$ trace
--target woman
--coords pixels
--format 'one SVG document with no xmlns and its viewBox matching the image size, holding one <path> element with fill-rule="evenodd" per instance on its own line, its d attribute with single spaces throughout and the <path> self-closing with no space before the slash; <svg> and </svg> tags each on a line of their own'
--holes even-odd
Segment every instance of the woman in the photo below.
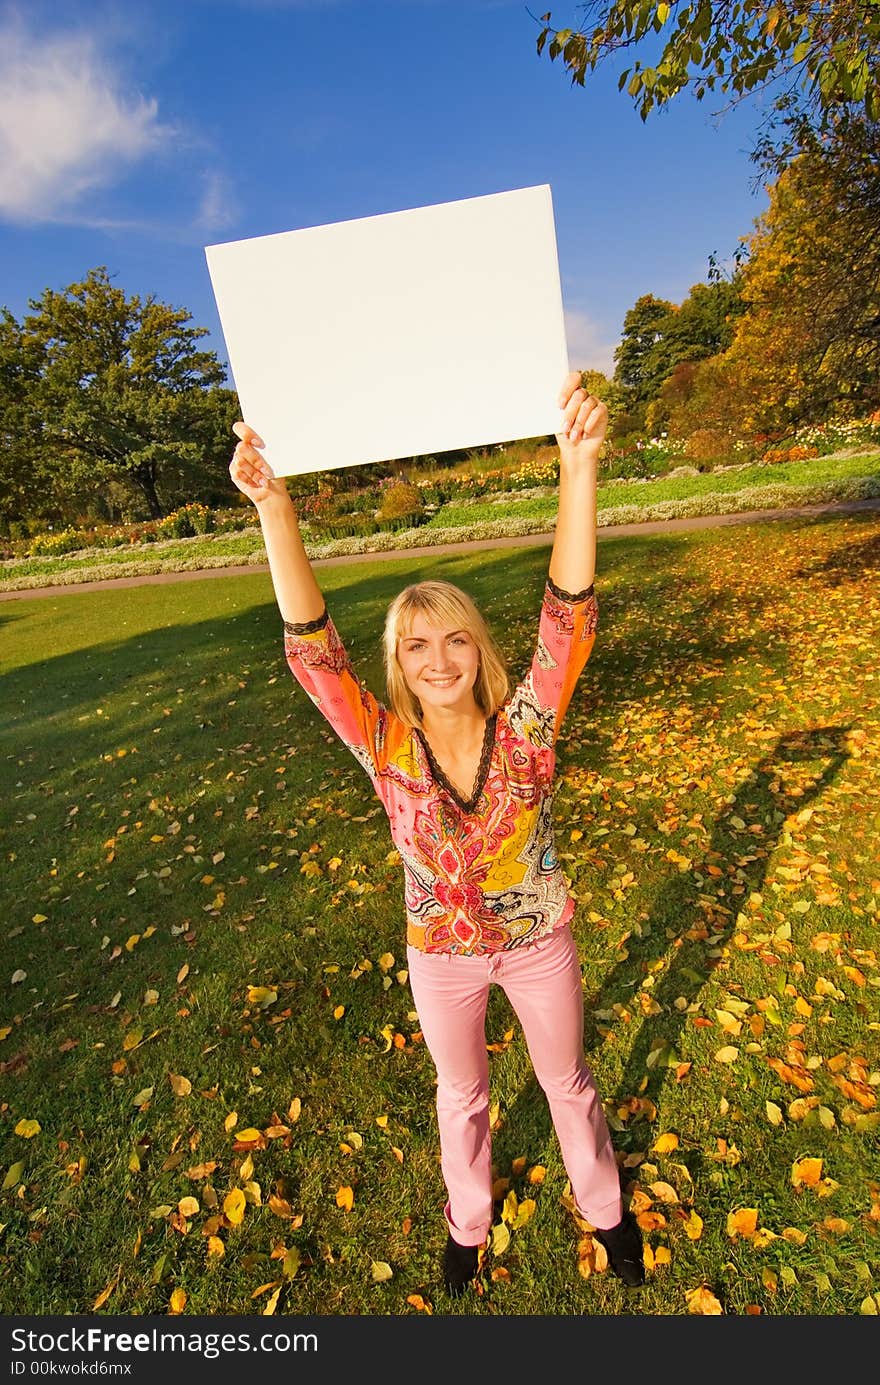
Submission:
<svg viewBox="0 0 880 1385">
<path fill-rule="evenodd" d="M 238 439 L 229 475 L 258 510 L 278 606 L 285 625 L 285 653 L 293 674 L 369 775 L 386 812 L 404 868 L 409 977 L 421 1029 L 437 1072 L 437 1108 L 443 1176 L 448 1194 L 443 1279 L 449 1293 L 459 1295 L 481 1270 L 493 1212 L 485 1018 L 489 985 L 502 985 L 522 1026 L 537 1077 L 548 1100 L 576 1206 L 606 1249 L 612 1271 L 630 1287 L 644 1282 L 641 1235 L 633 1218 L 623 1210 L 619 1175 L 599 1095 L 583 1054 L 583 985 L 570 923 L 575 905 L 556 857 L 553 841 L 551 789 L 558 729 L 595 638 L 596 469 L 607 424 L 607 407 L 581 387 L 579 373 L 572 372 L 560 391 L 560 473 L 558 514 L 535 655 L 526 677 L 510 696 L 503 659 L 472 599 L 448 582 L 421 582 L 405 588 L 388 609 L 384 645 L 389 707 L 382 706 L 357 679 L 333 624 L 305 551 L 285 481 L 276 479 L 259 451 L 263 442 L 243 421 L 233 425 Z"/>
</svg>

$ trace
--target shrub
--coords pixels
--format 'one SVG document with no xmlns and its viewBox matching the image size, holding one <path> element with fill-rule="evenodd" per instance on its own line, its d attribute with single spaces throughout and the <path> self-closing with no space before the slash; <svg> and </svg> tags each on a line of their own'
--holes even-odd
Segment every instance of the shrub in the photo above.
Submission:
<svg viewBox="0 0 880 1385">
<path fill-rule="evenodd" d="M 421 491 L 416 485 L 404 480 L 396 480 L 385 491 L 378 517 L 382 521 L 396 523 L 404 521 L 414 525 L 419 523 L 424 515 L 425 503 Z"/>
<path fill-rule="evenodd" d="M 696 430 L 687 438 L 684 451 L 686 459 L 696 465 L 721 463 L 728 460 L 732 452 L 732 440 L 725 434 L 715 429 L 705 428 Z"/>
<path fill-rule="evenodd" d="M 760 460 L 766 463 L 773 463 L 792 462 L 811 459 L 820 455 L 817 446 L 800 445 L 796 444 L 788 447 L 774 448 L 766 450 Z"/>
<path fill-rule="evenodd" d="M 213 530 L 213 515 L 208 507 L 197 502 L 192 502 L 172 512 L 157 523 L 156 528 L 160 538 L 179 538 L 192 537 L 198 534 L 204 534 Z"/>
<path fill-rule="evenodd" d="M 30 541 L 28 548 L 30 556 L 49 556 L 70 553 L 84 546 L 85 542 L 84 535 L 79 531 L 69 526 L 63 530 L 56 532 L 48 532 L 37 535 Z"/>
</svg>

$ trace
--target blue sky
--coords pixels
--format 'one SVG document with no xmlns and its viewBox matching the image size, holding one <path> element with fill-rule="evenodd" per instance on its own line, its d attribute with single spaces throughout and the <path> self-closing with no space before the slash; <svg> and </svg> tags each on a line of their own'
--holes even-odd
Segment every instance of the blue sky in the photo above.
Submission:
<svg viewBox="0 0 880 1385">
<path fill-rule="evenodd" d="M 760 112 L 746 102 L 717 120 L 723 97 L 698 103 L 685 95 L 644 124 L 616 82 L 622 62 L 575 88 L 560 64 L 536 56 L 537 16 L 550 7 L 555 24 L 578 24 L 578 5 L 501 0 L 139 0 L 139 4 L 71 1 L 8 6 L 0 4 L 0 302 L 20 317 L 47 285 L 59 290 L 104 264 L 127 293 L 149 294 L 188 310 L 222 360 L 227 358 L 204 255 L 205 245 L 544 184 L 551 185 L 571 365 L 611 371 L 625 312 L 647 291 L 680 303 L 694 283 L 706 280 L 710 253 L 726 263 L 768 202 L 749 157 Z"/>
</svg>

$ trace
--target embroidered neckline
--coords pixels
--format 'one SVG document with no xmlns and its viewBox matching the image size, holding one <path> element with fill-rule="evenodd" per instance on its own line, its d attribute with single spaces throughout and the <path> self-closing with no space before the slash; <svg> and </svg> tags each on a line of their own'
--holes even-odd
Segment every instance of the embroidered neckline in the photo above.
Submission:
<svg viewBox="0 0 880 1385">
<path fill-rule="evenodd" d="M 449 793 L 458 807 L 465 813 L 472 813 L 479 803 L 487 779 L 494 747 L 497 713 L 493 713 L 486 721 L 482 749 L 471 795 L 466 801 L 439 766 L 423 733 L 417 726 L 414 730 L 426 755 L 433 778 Z"/>
</svg>

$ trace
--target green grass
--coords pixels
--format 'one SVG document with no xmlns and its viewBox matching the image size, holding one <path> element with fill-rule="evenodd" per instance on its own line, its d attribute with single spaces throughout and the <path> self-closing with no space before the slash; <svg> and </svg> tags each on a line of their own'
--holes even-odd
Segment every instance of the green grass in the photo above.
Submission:
<svg viewBox="0 0 880 1385">
<path fill-rule="evenodd" d="M 600 511 L 630 505 L 646 508 L 666 502 L 719 494 L 726 494 L 767 485 L 801 487 L 826 484 L 876 474 L 880 455 L 862 455 L 848 457 L 815 459 L 802 462 L 747 467 L 641 482 L 607 481 L 598 486 L 597 504 Z M 503 515 L 530 519 L 541 517 L 551 523 L 555 520 L 557 501 L 555 493 L 519 501 L 513 493 L 501 504 L 496 500 L 449 503 L 441 508 L 426 527 L 444 528 L 496 519 Z"/>
<path fill-rule="evenodd" d="M 497 1175 L 536 1211 L 489 1266 L 503 1276 L 449 1304 L 436 1275 L 445 1234 L 430 1067 L 405 979 L 401 883 L 384 817 L 361 770 L 288 677 L 267 574 L 4 602 L 0 733 L 3 762 L 3 1097 L 0 1106 L 0 1313 L 89 1313 L 105 1289 L 102 1315 L 166 1313 L 174 1288 L 186 1292 L 185 1314 L 258 1314 L 280 1280 L 279 1314 L 392 1316 L 420 1312 L 412 1294 L 453 1315 L 687 1315 L 688 1293 L 705 1284 L 728 1315 L 856 1315 L 879 1295 L 877 1090 L 880 1083 L 877 940 L 879 517 L 856 514 L 599 543 L 600 636 L 564 723 L 555 806 L 558 846 L 580 901 L 576 920 L 588 1013 L 587 1047 L 653 1255 L 669 1253 L 635 1296 L 604 1273 L 582 1278 L 557 1144 L 516 1023 L 501 991 L 493 990 L 488 1013 Z M 548 547 L 420 559 L 419 573 L 460 581 L 482 604 L 517 674 L 528 665 Z M 378 689 L 382 613 L 413 567 L 400 559 L 323 569 L 320 580 L 360 672 Z M 728 1234 L 728 1214 L 754 1207 L 766 1244 Z M 805 1157 L 823 1160 L 819 1189 L 792 1186 L 792 1164 Z M 242 1224 L 222 1222 L 226 1194 L 249 1184 Z M 248 1126 L 266 1132 L 247 1169 L 233 1136 Z M 210 1220 L 226 1254 L 208 1256 Z M 354 1189 L 351 1212 L 336 1205 L 339 1187 Z M 391 1265 L 391 1280 L 374 1283 L 373 1262 Z M 697 1240 L 684 1230 L 692 1211 L 703 1223 Z M 657 1136 L 672 1133 L 678 1147 L 658 1153 Z M 176 1215 L 183 1197 L 198 1199 L 190 1216 Z M 38 1121 L 38 1134 L 15 1133 L 20 1121 Z M 300 1256 L 286 1277 L 282 1248 Z"/>
</svg>

